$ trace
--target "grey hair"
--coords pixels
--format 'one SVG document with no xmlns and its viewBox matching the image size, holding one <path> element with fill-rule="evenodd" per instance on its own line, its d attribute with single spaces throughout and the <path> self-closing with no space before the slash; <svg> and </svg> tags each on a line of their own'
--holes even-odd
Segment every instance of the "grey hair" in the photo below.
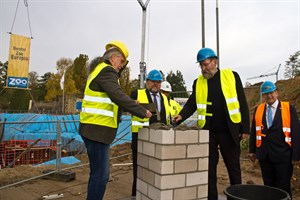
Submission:
<svg viewBox="0 0 300 200">
<path fill-rule="evenodd" d="M 108 64 L 110 64 L 110 63 L 109 59 L 114 55 L 120 56 L 124 56 L 123 55 L 117 48 L 113 47 L 109 49 L 102 55 L 104 56 L 100 57 L 97 57 L 91 61 L 91 62 L 88 68 L 89 73 L 91 73 L 96 67 L 99 63 L 104 62 Z"/>
<path fill-rule="evenodd" d="M 117 49 L 119 48 L 113 47 L 109 49 L 103 54 L 103 59 L 105 60 L 109 60 L 113 55 L 122 56 L 124 55 Z"/>
</svg>

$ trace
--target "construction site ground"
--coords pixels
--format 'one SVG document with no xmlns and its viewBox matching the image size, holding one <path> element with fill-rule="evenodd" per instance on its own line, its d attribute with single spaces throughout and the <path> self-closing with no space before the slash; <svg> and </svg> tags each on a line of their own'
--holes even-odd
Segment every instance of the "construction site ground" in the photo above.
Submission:
<svg viewBox="0 0 300 200">
<path fill-rule="evenodd" d="M 42 178 L 36 179 L 13 186 L 5 188 L 0 190 L 0 200 L 36 200 L 49 198 L 61 197 L 61 199 L 74 200 L 86 199 L 89 170 L 88 165 L 83 166 L 85 167 L 75 168 L 69 171 L 75 172 L 76 179 L 67 182 Z M 111 160 L 111 169 L 110 180 L 108 184 L 104 199 L 107 200 L 126 200 L 130 199 L 132 182 L 132 165 L 124 165 L 122 166 L 114 164 L 131 163 L 131 155 Z M 29 166 L 25 165 L 7 169 L 0 170 L 0 181 L 3 185 L 4 182 L 10 182 L 17 177 L 23 176 L 23 178 L 37 176 L 43 171 L 50 168 L 46 166 L 38 167 Z M 242 153 L 241 160 L 242 176 L 243 184 L 262 184 L 262 180 L 259 167 L 257 163 L 253 163 L 246 158 L 246 153 Z M 221 199 L 227 199 L 223 193 L 223 192 L 229 185 L 229 181 L 226 168 L 221 158 L 218 167 L 218 189 Z M 293 194 L 293 200 L 300 200 L 300 168 L 295 168 L 292 182 Z M 117 146 L 112 149 L 112 157 L 125 154 L 130 152 L 130 142 Z M 84 161 L 87 161 L 86 155 L 82 155 L 80 159 Z"/>
</svg>

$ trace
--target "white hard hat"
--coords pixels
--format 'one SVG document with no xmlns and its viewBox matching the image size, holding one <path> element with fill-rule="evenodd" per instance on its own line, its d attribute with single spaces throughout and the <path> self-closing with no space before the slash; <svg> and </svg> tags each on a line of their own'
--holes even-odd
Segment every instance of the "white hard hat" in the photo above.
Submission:
<svg viewBox="0 0 300 200">
<path fill-rule="evenodd" d="M 161 83 L 161 90 L 168 92 L 172 92 L 172 88 L 169 82 L 165 81 Z"/>
</svg>

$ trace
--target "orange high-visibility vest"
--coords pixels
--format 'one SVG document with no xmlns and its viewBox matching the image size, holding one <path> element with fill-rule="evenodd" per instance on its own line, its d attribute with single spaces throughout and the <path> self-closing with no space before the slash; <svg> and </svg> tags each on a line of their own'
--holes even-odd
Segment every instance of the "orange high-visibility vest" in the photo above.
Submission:
<svg viewBox="0 0 300 200">
<path fill-rule="evenodd" d="M 290 107 L 289 102 L 281 102 L 281 106 L 282 124 L 282 129 L 285 136 L 285 142 L 291 146 L 292 146 L 290 133 L 291 133 Z M 263 127 L 264 129 L 262 122 L 263 114 L 266 102 L 258 106 L 255 114 L 255 118 L 256 134 L 256 147 L 260 147 L 262 143 L 262 137 L 266 137 L 266 135 L 262 133 Z"/>
</svg>

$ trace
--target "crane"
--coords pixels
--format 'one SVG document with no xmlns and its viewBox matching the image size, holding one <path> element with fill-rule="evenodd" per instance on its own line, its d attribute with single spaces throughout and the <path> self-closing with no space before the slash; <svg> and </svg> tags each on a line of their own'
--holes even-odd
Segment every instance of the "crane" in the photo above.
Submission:
<svg viewBox="0 0 300 200">
<path fill-rule="evenodd" d="M 276 75 L 276 83 L 278 80 L 278 74 L 281 64 L 279 64 L 279 65 L 276 72 L 264 74 L 258 76 L 247 78 L 247 80 L 252 79 L 260 78 L 269 76 Z"/>
</svg>

